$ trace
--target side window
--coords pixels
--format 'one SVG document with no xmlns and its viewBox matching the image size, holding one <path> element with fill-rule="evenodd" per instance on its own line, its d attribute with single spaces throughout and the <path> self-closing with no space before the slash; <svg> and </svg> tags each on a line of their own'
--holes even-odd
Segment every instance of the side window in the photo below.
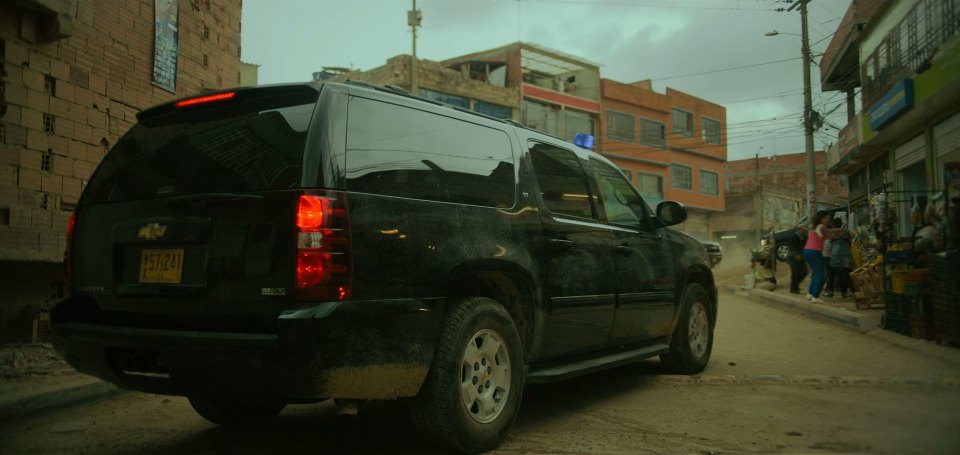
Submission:
<svg viewBox="0 0 960 455">
<path fill-rule="evenodd" d="M 586 176 L 579 159 L 572 151 L 540 143 L 530 143 L 530 153 L 541 194 L 547 209 L 555 214 L 586 218 L 594 218 Z"/>
<path fill-rule="evenodd" d="M 348 190 L 353 191 L 409 198 L 507 208 L 514 206 L 515 192 L 514 160 L 509 139 L 503 131 L 436 114 L 362 98 L 352 98 L 350 102 L 347 128 L 346 185 Z"/>
<path fill-rule="evenodd" d="M 644 202 L 617 170 L 607 164 L 592 158 L 589 163 L 591 173 L 595 175 L 600 194 L 601 203 L 609 223 L 629 226 L 635 228 L 641 225 L 645 225 L 645 219 Z"/>
</svg>

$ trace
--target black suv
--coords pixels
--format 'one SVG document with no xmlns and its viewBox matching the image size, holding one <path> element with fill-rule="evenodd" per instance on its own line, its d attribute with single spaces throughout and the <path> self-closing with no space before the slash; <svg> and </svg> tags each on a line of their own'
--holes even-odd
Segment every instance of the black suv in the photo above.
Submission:
<svg viewBox="0 0 960 455">
<path fill-rule="evenodd" d="M 798 235 L 798 230 L 804 231 L 799 234 L 803 240 L 805 237 L 807 228 L 806 225 L 808 216 L 804 215 L 794 227 L 774 232 L 767 235 L 773 237 L 775 248 L 775 255 L 778 261 L 786 261 L 791 254 L 796 254 L 790 246 L 792 239 Z M 832 217 L 845 215 L 846 206 L 840 206 L 823 210 Z"/>
<path fill-rule="evenodd" d="M 462 451 L 482 451 L 500 444 L 517 413 L 524 384 L 559 380 L 659 355 L 670 371 L 689 374 L 703 370 L 711 355 L 718 297 L 704 249 L 694 238 L 666 227 L 684 221 L 686 210 L 676 202 L 661 202 L 654 214 L 616 167 L 602 156 L 515 124 L 411 96 L 392 88 L 353 83 L 323 83 L 242 88 L 163 104 L 138 113 L 138 122 L 110 151 L 85 189 L 71 224 L 67 261 L 72 295 L 53 309 L 52 322 L 57 350 L 77 369 L 128 389 L 186 396 L 200 415 L 218 424 L 249 424 L 273 417 L 286 405 L 332 398 L 348 412 L 361 400 L 408 398 L 414 422 L 424 436 Z"/>
</svg>

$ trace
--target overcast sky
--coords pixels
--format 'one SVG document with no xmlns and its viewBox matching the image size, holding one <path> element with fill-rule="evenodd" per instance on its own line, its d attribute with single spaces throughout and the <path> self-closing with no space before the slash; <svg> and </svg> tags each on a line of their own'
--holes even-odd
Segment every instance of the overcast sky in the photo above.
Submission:
<svg viewBox="0 0 960 455">
<path fill-rule="evenodd" d="M 774 11 L 791 4 L 782 0 L 417 0 L 424 19 L 418 34 L 418 58 L 441 60 L 522 40 L 567 53 L 601 64 L 601 76 L 623 82 L 653 79 L 655 89 L 662 93 L 667 86 L 727 107 L 728 159 L 804 152 L 802 113 L 803 108 L 799 13 Z M 260 64 L 259 83 L 305 81 L 324 66 L 340 66 L 366 70 L 379 66 L 392 56 L 411 53 L 411 34 L 405 18 L 413 0 L 243 0 L 242 61 Z M 810 38 L 815 57 L 825 50 L 851 0 L 817 0 L 809 3 Z M 836 109 L 826 122 L 841 129 L 847 122 L 842 92 L 819 92 L 819 67 L 811 67 L 814 109 L 822 113 Z M 835 141 L 837 131 L 828 126 L 816 134 L 818 150 Z M 768 38 L 763 34 L 775 29 L 782 34 Z"/>
</svg>

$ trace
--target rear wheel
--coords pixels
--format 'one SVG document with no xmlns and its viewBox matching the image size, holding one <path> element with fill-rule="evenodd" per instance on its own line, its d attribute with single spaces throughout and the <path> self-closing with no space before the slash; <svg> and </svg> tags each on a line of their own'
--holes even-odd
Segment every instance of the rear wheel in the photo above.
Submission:
<svg viewBox="0 0 960 455">
<path fill-rule="evenodd" d="M 276 416 L 285 407 L 286 403 L 274 400 L 256 400 L 232 398 L 193 396 L 187 397 L 191 405 L 197 413 L 209 421 L 223 426 L 237 426 L 261 423 L 269 420 Z"/>
<path fill-rule="evenodd" d="M 432 367 L 425 384 L 411 406 L 411 413 L 414 423 L 421 435 L 428 439 L 463 452 L 475 453 L 493 449 L 502 442 L 517 414 L 521 399 L 523 383 L 523 348 L 515 325 L 509 313 L 499 303 L 487 298 L 472 297 L 458 302 L 446 319 Z"/>
<path fill-rule="evenodd" d="M 710 299 L 705 289 L 699 284 L 693 283 L 686 288 L 681 298 L 681 311 L 680 320 L 673 335 L 669 353 L 660 356 L 661 362 L 667 370 L 680 374 L 694 374 L 703 371 L 709 361 L 712 350 L 714 321 L 710 309 Z"/>
</svg>

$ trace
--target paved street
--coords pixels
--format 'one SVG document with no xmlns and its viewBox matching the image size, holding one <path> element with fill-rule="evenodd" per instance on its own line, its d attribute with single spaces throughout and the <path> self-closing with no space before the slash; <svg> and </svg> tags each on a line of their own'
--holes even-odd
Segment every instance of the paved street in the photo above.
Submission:
<svg viewBox="0 0 960 455">
<path fill-rule="evenodd" d="M 695 377 L 661 375 L 656 360 L 562 383 L 527 387 L 519 420 L 500 453 L 655 453 L 809 452 L 956 453 L 960 450 L 960 383 L 960 354 L 934 357 L 893 345 L 877 337 L 818 322 L 727 293 L 721 293 L 721 310 L 713 359 L 705 374 Z M 290 406 L 271 424 L 251 430 L 237 431 L 215 427 L 196 415 L 183 398 L 124 392 L 106 399 L 4 423 L 0 440 L 0 453 L 164 453 L 371 452 L 408 453 L 429 450 L 414 435 L 401 403 L 370 403 L 355 419 L 337 417 L 332 403 Z"/>
</svg>

